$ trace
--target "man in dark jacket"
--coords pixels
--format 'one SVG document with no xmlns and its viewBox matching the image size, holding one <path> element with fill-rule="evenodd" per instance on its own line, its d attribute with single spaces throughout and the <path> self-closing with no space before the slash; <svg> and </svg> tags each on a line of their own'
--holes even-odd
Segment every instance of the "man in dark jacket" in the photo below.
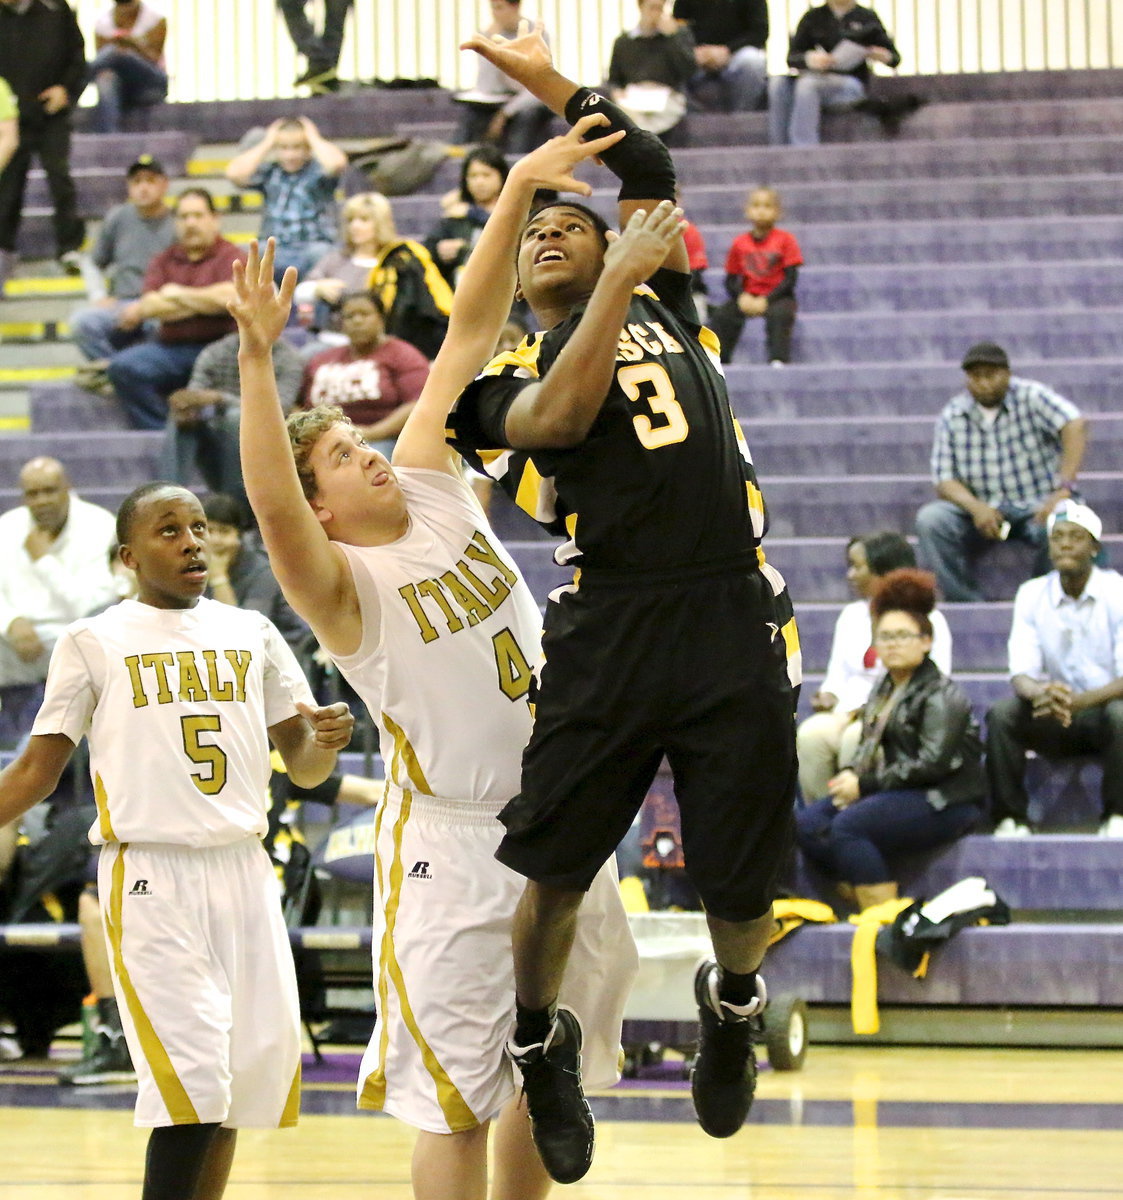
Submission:
<svg viewBox="0 0 1123 1200">
<path fill-rule="evenodd" d="M 0 0 L 0 73 L 15 94 L 19 108 L 19 146 L 0 175 L 0 287 L 14 268 L 16 239 L 31 156 L 37 155 L 46 174 L 54 208 L 54 228 L 58 257 L 69 272 L 79 273 L 78 253 L 84 238 L 84 223 L 78 214 L 76 190 L 69 169 L 71 111 L 84 87 L 86 67 L 83 38 L 73 10 L 61 0 Z"/>
<path fill-rule="evenodd" d="M 696 71 L 690 85 L 691 92 L 703 92 L 716 80 L 721 88 L 725 107 L 733 112 L 759 108 L 764 97 L 767 79 L 765 47 L 769 32 L 768 0 L 675 0 L 673 18 L 686 24 L 693 34 Z"/>
</svg>

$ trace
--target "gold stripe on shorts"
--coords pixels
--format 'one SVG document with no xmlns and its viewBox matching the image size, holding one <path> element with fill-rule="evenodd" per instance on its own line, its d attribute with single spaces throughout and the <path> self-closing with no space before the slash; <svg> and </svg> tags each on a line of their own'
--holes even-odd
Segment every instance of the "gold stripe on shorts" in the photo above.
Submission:
<svg viewBox="0 0 1123 1200">
<path fill-rule="evenodd" d="M 160 1094 L 174 1125 L 199 1124 L 199 1117 L 168 1055 L 140 1001 L 124 961 L 122 946 L 123 893 L 127 844 L 121 843 L 113 866 L 109 908 L 105 916 L 105 924 L 115 969 L 127 1007 L 134 1024 L 143 1054 L 152 1072 Z"/>
<path fill-rule="evenodd" d="M 368 1075 L 358 1100 L 358 1108 L 380 1111 L 384 1108 L 386 1088 L 385 1067 L 388 1045 L 388 1027 L 386 1016 L 389 984 L 385 951 L 387 936 L 385 930 L 379 951 L 379 969 L 377 982 L 378 994 L 378 1012 L 382 1015 L 378 1062 L 375 1071 Z M 387 778 L 382 801 L 377 809 L 375 824 L 375 884 L 380 898 L 384 893 L 383 863 L 378 848 L 382 822 L 391 780 Z"/>
<path fill-rule="evenodd" d="M 302 1072 L 301 1063 L 298 1061 L 293 1080 L 279 1123 L 278 1127 L 282 1128 L 295 1126 L 298 1122 L 301 1102 L 301 1084 Z"/>
<path fill-rule="evenodd" d="M 412 792 L 403 789 L 401 808 L 393 833 L 393 858 L 389 873 L 390 894 L 385 909 L 385 926 L 380 955 L 380 994 L 383 1031 L 379 1054 L 379 1067 L 366 1081 L 359 1102 L 359 1108 L 383 1108 L 386 1093 L 385 1058 L 388 1035 L 385 1005 L 388 979 L 393 982 L 403 1022 L 421 1053 L 422 1060 L 435 1086 L 439 1105 L 451 1131 L 456 1132 L 477 1127 L 479 1120 L 467 1104 L 423 1036 L 411 1008 L 403 975 L 394 950 L 393 939 L 404 876 L 404 868 L 401 857 L 402 838 L 412 804 Z"/>
</svg>

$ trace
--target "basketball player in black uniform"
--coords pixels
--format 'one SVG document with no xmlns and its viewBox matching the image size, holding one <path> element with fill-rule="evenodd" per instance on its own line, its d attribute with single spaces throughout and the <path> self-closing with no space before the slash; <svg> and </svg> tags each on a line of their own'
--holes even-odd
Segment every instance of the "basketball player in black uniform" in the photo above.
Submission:
<svg viewBox="0 0 1123 1200">
<path fill-rule="evenodd" d="M 611 235 L 600 218 L 580 205 L 560 201 L 536 212 L 524 229 L 518 260 L 520 289 L 545 330 L 494 361 L 462 394 L 449 420 L 452 445 L 501 481 L 531 515 L 566 538 L 556 557 L 577 568 L 574 584 L 554 592 L 546 611 L 543 668 L 534 729 L 523 759 L 522 790 L 500 814 L 507 831 L 496 857 L 529 879 L 513 931 L 518 1017 L 510 1052 L 521 1069 L 539 1153 L 554 1178 L 574 1180 L 591 1164 L 594 1123 L 580 1090 L 579 1027 L 556 1019 L 556 998 L 582 894 L 631 824 L 664 755 L 674 773 L 687 869 L 705 904 L 717 961 L 703 962 L 696 979 L 702 1039 L 691 1087 L 700 1124 L 715 1138 L 735 1134 L 746 1117 L 756 1084 L 752 1043 L 766 995 L 757 973 L 767 944 L 778 871 L 790 844 L 795 773 L 794 704 L 800 676 L 798 641 L 786 588 L 759 548 L 767 518 L 747 446 L 732 414 L 714 336 L 695 321 L 686 253 L 680 237 L 647 284 L 636 289 L 605 253 Z M 674 164 L 658 139 L 637 129 L 617 107 L 559 75 L 537 31 L 498 46 L 479 35 L 467 43 L 572 123 L 591 111 L 604 113 L 628 135 L 601 157 L 621 180 L 621 223 L 675 195 Z"/>
</svg>

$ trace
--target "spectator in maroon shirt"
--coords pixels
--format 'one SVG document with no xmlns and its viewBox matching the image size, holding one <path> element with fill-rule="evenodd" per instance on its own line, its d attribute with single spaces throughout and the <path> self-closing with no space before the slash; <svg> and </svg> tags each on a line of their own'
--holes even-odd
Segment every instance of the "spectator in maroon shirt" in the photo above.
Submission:
<svg viewBox="0 0 1123 1200">
<path fill-rule="evenodd" d="M 336 404 L 362 433 L 368 444 L 389 458 L 397 438 L 421 391 L 429 371 L 429 361 L 418 349 L 402 339 L 385 334 L 385 313 L 375 292 L 358 292 L 344 297 L 341 304 L 342 328 L 350 344 L 321 352 L 306 364 L 301 399 L 303 408 Z"/>
<path fill-rule="evenodd" d="M 790 362 L 792 333 L 797 309 L 795 287 L 799 268 L 803 261 L 797 241 L 792 234 L 775 226 L 782 211 L 778 194 L 773 188 L 758 188 L 750 191 L 744 212 L 752 228 L 734 240 L 726 261 L 726 288 L 730 300 L 711 311 L 709 323 L 721 342 L 721 362 L 730 363 L 746 319 L 764 317 L 767 356 L 774 367 Z"/>
<path fill-rule="evenodd" d="M 203 188 L 189 188 L 180 195 L 175 212 L 176 242 L 149 262 L 141 297 L 124 308 L 118 318 L 119 327 L 132 330 L 148 319 L 159 320 L 158 337 L 123 350 L 112 358 L 106 370 L 134 428 L 163 430 L 168 416 L 168 398 L 172 392 L 187 386 L 196 359 L 205 346 L 237 328 L 226 307 L 235 298 L 231 278 L 233 262 L 244 255 L 221 235 L 219 221 L 210 192 Z"/>
</svg>

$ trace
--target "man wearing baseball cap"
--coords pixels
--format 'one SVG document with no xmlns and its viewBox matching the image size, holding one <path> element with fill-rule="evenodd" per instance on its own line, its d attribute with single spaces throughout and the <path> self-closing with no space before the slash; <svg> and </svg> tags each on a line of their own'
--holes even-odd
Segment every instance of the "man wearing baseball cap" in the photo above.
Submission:
<svg viewBox="0 0 1123 1200">
<path fill-rule="evenodd" d="M 105 392 L 109 388 L 105 368 L 111 355 L 147 336 L 143 325 L 128 329 L 120 327 L 118 318 L 128 303 L 141 296 L 145 273 L 151 260 L 175 240 L 174 218 L 165 201 L 169 180 L 161 163 L 149 154 L 141 154 L 126 170 L 127 201 L 109 210 L 91 255 L 94 264 L 109 277 L 100 294 L 92 293 L 86 304 L 76 309 L 69 318 L 72 337 L 90 364 L 79 371 L 78 383 L 92 390 Z"/>
<path fill-rule="evenodd" d="M 938 499 L 924 506 L 916 516 L 921 564 L 934 571 L 945 598 L 950 601 L 980 601 L 985 598 L 976 581 L 973 562 L 986 548 L 1007 537 L 1030 544 L 1036 550 L 1035 575 L 1050 569 L 1045 524 L 1056 504 L 1075 495 L 1086 442 L 1086 421 L 1074 405 L 1042 383 L 1012 376 L 1006 350 L 992 342 L 981 342 L 969 348 L 962 361 L 967 387 L 947 404 L 938 420 L 932 454 L 932 472 Z"/>
<path fill-rule="evenodd" d="M 1102 521 L 1090 507 L 1072 500 L 1061 500 L 1048 518 L 1048 552 L 1054 568 L 1048 575 L 1025 582 L 1017 592 L 1008 649 L 1013 696 L 994 704 L 987 716 L 987 767 L 997 836 L 1015 836 L 1029 834 L 1028 798 L 1024 780 L 1027 749 L 1051 759 L 1093 754 L 1103 765 L 1101 836 L 1123 837 L 1123 575 L 1095 566 L 1102 533 Z"/>
</svg>

